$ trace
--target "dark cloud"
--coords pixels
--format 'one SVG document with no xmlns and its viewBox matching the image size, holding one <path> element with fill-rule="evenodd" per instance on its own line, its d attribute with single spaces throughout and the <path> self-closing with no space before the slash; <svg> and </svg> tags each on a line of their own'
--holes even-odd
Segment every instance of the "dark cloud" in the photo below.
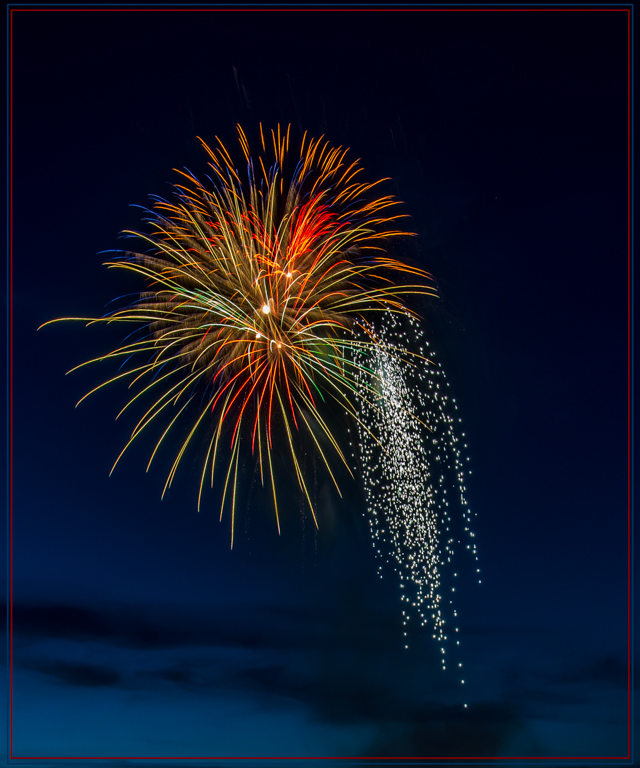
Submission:
<svg viewBox="0 0 640 768">
<path fill-rule="evenodd" d="M 286 626 L 282 611 L 277 608 L 258 607 L 251 610 L 248 620 L 246 608 L 208 608 L 196 616 L 166 606 L 156 609 L 145 606 L 119 606 L 111 608 L 92 609 L 66 605 L 36 604 L 15 604 L 13 608 L 13 631 L 18 640 L 60 638 L 83 641 L 92 640 L 133 648 L 150 650 L 171 647 L 200 645 L 232 647 L 250 649 L 287 644 L 286 635 L 281 629 Z"/>
<path fill-rule="evenodd" d="M 76 639 L 80 640 L 89 639 L 102 639 L 107 635 L 109 630 L 104 618 L 100 613 L 89 609 L 66 605 L 30 605 L 12 604 L 12 625 L 14 633 L 21 635 Z"/>
<path fill-rule="evenodd" d="M 421 663 L 419 652 L 406 656 L 389 652 L 367 652 L 366 648 L 354 648 L 350 650 L 327 648 L 310 656 L 309 665 L 302 673 L 292 665 L 282 664 L 237 670 L 235 680 L 257 695 L 273 702 L 275 697 L 293 699 L 304 704 L 312 717 L 319 722 L 343 726 L 374 725 L 376 734 L 360 757 L 412 757 L 495 755 L 525 726 L 515 703 L 480 703 L 464 708 L 462 702 L 445 707 L 437 702 L 451 698 L 451 681 L 428 658 Z"/>
<path fill-rule="evenodd" d="M 134 672 L 125 683 L 130 690 L 153 689 L 160 687 L 174 687 L 193 693 L 209 694 L 215 692 L 221 692 L 225 687 L 221 671 L 224 667 L 224 662 L 213 659 L 200 659 L 196 662 L 188 658 L 184 658 L 173 663 L 153 669 L 147 669 Z"/>
<path fill-rule="evenodd" d="M 474 757 L 495 756 L 500 754 L 501 749 L 524 725 L 513 709 L 500 704 L 482 704 L 466 710 L 461 714 L 458 707 L 426 710 L 405 721 L 392 721 L 381 724 L 364 757 Z"/>
<path fill-rule="evenodd" d="M 114 648 L 114 661 L 103 666 L 47 659 L 21 662 L 19 651 L 14 662 L 68 685 L 94 687 L 120 686 L 129 690 L 180 690 L 203 695 L 243 695 L 266 711 L 286 707 L 293 700 L 316 723 L 342 727 L 374 726 L 375 734 L 362 756 L 381 757 L 408 756 L 421 757 L 490 756 L 503 753 L 514 740 L 530 739 L 529 719 L 557 715 L 564 708 L 598 700 L 599 693 L 626 685 L 626 666 L 621 658 L 610 656 L 563 668 L 507 667 L 499 660 L 491 674 L 492 697 L 485 694 L 471 669 L 467 686 L 461 687 L 453 670 L 442 671 L 438 646 L 424 633 L 409 634 L 407 650 L 399 627 L 358 589 L 345 585 L 340 598 L 332 607 L 245 606 L 240 609 L 214 608 L 192 613 L 177 607 L 105 609 L 83 609 L 66 606 L 20 606 L 13 610 L 16 636 L 39 639 L 60 638 L 94 642 Z M 143 663 L 136 654 L 117 656 L 117 648 L 143 651 Z"/>
<path fill-rule="evenodd" d="M 158 677 L 174 684 L 190 689 L 194 688 L 194 677 L 191 670 L 184 665 L 158 671 Z"/>
<path fill-rule="evenodd" d="M 399 625 L 374 615 L 374 607 L 365 611 L 350 601 L 337 606 L 298 606 L 294 608 L 277 605 L 207 606 L 192 610 L 172 605 L 157 606 L 133 605 L 103 606 L 99 609 L 59 604 L 13 604 L 13 635 L 18 641 L 57 638 L 82 641 L 97 641 L 131 648 L 148 650 L 187 646 L 223 647 L 247 650 L 301 650 L 327 647 L 352 647 L 354 642 L 364 642 L 369 649 L 387 646 L 390 633 L 399 648 Z"/>
<path fill-rule="evenodd" d="M 502 670 L 505 697 L 510 701 L 519 702 L 521 711 L 539 715 L 542 707 L 545 711 L 550 707 L 555 709 L 567 705 L 582 705 L 589 701 L 599 701 L 607 690 L 623 690 L 627 689 L 628 671 L 626 662 L 618 656 L 610 655 L 580 663 L 566 664 L 559 668 L 542 668 L 535 666 L 524 668 L 511 666 Z"/>
<path fill-rule="evenodd" d="M 28 662 L 21 665 L 26 668 L 30 668 L 43 674 L 54 678 L 59 682 L 71 686 L 94 687 L 112 686 L 120 682 L 120 676 L 116 670 L 107 666 L 86 664 L 78 664 L 60 661 L 40 661 L 36 662 Z"/>
<path fill-rule="evenodd" d="M 555 673 L 551 673 L 548 677 L 549 681 L 565 684 L 595 683 L 603 686 L 626 689 L 628 681 L 628 667 L 626 661 L 616 655 L 609 655 L 584 664 L 574 666 Z"/>
<path fill-rule="evenodd" d="M 275 697 L 282 699 L 293 699 L 312 706 L 314 677 L 311 667 L 301 674 L 285 664 L 272 664 L 263 666 L 244 668 L 233 671 L 226 678 L 226 683 L 233 688 L 239 688 L 263 698 L 267 702 Z"/>
</svg>

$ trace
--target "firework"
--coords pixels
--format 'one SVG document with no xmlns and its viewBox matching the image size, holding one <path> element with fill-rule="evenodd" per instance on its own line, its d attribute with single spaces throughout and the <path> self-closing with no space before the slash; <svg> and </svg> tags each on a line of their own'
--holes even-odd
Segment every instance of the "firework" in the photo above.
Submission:
<svg viewBox="0 0 640 768">
<path fill-rule="evenodd" d="M 136 327 L 122 346 L 83 365 L 105 360 L 122 360 L 119 372 L 84 397 L 114 382 L 128 379 L 133 394 L 118 415 L 137 404 L 143 412 L 115 464 L 150 425 L 158 425 L 160 436 L 151 453 L 147 470 L 164 442 L 179 446 L 162 491 L 164 496 L 197 433 L 201 456 L 197 504 L 199 510 L 205 483 L 222 477 L 220 515 L 230 506 L 232 548 L 240 463 L 252 455 L 263 486 L 270 487 L 279 532 L 280 525 L 274 455 L 284 444 L 291 468 L 317 526 L 317 518 L 305 471 L 304 455 L 312 451 L 340 491 L 332 465 L 342 463 L 351 474 L 358 463 L 365 490 L 372 540 L 377 554 L 391 562 L 399 576 L 406 637 L 412 617 L 430 627 L 444 657 L 448 618 L 456 618 L 452 596 L 445 600 L 443 574 L 461 541 L 452 507 L 458 504 L 470 552 L 477 558 L 465 492 L 465 478 L 455 405 L 443 372 L 405 301 L 412 294 L 436 296 L 428 273 L 389 257 L 388 242 L 408 233 L 396 228 L 398 200 L 375 194 L 378 183 L 361 182 L 359 161 L 347 160 L 348 150 L 304 135 L 298 152 L 289 153 L 289 131 L 272 131 L 267 142 L 260 126 L 260 152 L 252 156 L 245 133 L 237 127 L 244 159 L 240 173 L 221 141 L 214 150 L 201 140 L 209 158 L 208 186 L 184 170 L 171 201 L 157 198 L 148 219 L 151 233 L 125 231 L 147 250 L 120 254 L 106 266 L 134 272 L 147 282 L 135 303 L 96 319 L 66 318 L 96 323 L 131 323 Z M 348 451 L 332 428 L 337 415 L 354 427 L 358 453 Z M 166 439 L 182 429 L 182 439 Z"/>
<path fill-rule="evenodd" d="M 148 286 L 134 303 L 100 318 L 63 318 L 99 323 L 133 323 L 137 330 L 122 346 L 83 365 L 109 359 L 123 361 L 122 370 L 84 397 L 116 381 L 127 380 L 134 393 L 120 413 L 137 404 L 148 403 L 116 462 L 150 425 L 160 425 L 161 434 L 151 454 L 147 470 L 167 436 L 187 427 L 161 493 L 166 493 L 196 433 L 207 432 L 202 452 L 197 505 L 199 510 L 204 484 L 222 476 L 220 515 L 230 505 L 232 547 L 240 461 L 248 451 L 254 456 L 262 483 L 270 487 L 277 525 L 280 531 L 274 449 L 284 444 L 292 471 L 318 525 L 300 453 L 301 441 L 311 447 L 339 490 L 332 465 L 337 459 L 351 472 L 350 463 L 327 418 L 332 408 L 352 418 L 366 432 L 361 413 L 363 403 L 376 412 L 379 389 L 389 386 L 386 374 L 370 374 L 372 361 L 379 365 L 379 342 L 372 328 L 376 316 L 406 315 L 405 297 L 410 294 L 435 295 L 427 273 L 388 257 L 385 247 L 390 240 L 408 234 L 397 229 L 396 199 L 375 194 L 378 183 L 361 182 L 359 161 L 348 160 L 348 150 L 303 135 L 299 153 L 289 152 L 289 129 L 272 131 L 267 141 L 260 125 L 260 152 L 252 156 L 245 132 L 237 127 L 244 160 L 240 172 L 220 139 L 215 149 L 200 140 L 209 158 L 209 185 L 184 170 L 170 201 L 157 198 L 149 215 L 150 233 L 124 232 L 138 240 L 145 252 L 127 252 L 105 263 L 108 267 L 136 272 Z"/>
<path fill-rule="evenodd" d="M 452 594 L 447 601 L 443 595 L 442 573 L 444 568 L 452 570 L 454 553 L 464 535 L 469 540 L 465 547 L 477 562 L 478 558 L 466 495 L 462 434 L 458 434 L 457 406 L 450 394 L 443 368 L 436 360 L 415 318 L 386 315 L 369 333 L 377 339 L 371 346 L 354 348 L 357 359 L 369 355 L 369 366 L 362 364 L 358 369 L 359 393 L 359 446 L 372 540 L 378 556 L 391 561 L 399 576 L 405 638 L 412 618 L 417 619 L 421 626 L 431 625 L 434 638 L 440 645 L 442 667 L 446 668 L 445 647 L 448 636 L 447 622 L 455 625 L 457 616 Z M 460 531 L 459 520 L 453 517 L 455 506 L 460 509 L 464 531 Z M 378 397 L 373 401 L 369 393 L 372 386 L 378 387 Z M 410 349 L 418 349 L 412 356 L 406 352 Z M 455 637 L 459 628 L 452 626 Z M 447 586 L 453 593 L 456 586 Z"/>
</svg>

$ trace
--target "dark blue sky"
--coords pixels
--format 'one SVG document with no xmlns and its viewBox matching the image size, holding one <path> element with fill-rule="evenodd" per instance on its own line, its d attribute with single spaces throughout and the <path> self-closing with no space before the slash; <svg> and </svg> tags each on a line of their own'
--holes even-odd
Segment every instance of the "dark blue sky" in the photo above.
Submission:
<svg viewBox="0 0 640 768">
<path fill-rule="evenodd" d="M 13 17 L 13 616 L 13 756 L 171 757 L 278 756 L 322 757 L 625 757 L 627 741 L 627 15 L 619 11 L 386 12 L 17 11 Z M 119 344 L 121 331 L 68 324 L 35 329 L 56 316 L 101 316 L 108 301 L 140 286 L 103 266 L 100 251 L 122 247 L 119 231 L 137 227 L 150 194 L 166 195 L 179 167 L 203 176 L 206 160 L 195 136 L 234 145 L 236 125 L 286 125 L 352 148 L 370 178 L 391 177 L 389 190 L 403 201 L 416 237 L 399 252 L 434 274 L 442 297 L 422 307 L 425 331 L 438 351 L 458 401 L 471 457 L 468 493 L 479 548 L 482 585 L 461 555 L 460 629 L 466 686 L 439 670 L 438 648 L 425 631 L 404 651 L 396 576 L 378 579 L 360 493 L 353 487 L 342 502 L 320 488 L 325 524 L 318 534 L 300 520 L 295 478 L 282 537 L 277 536 L 268 495 L 248 494 L 234 551 L 229 551 L 229 520 L 219 521 L 214 498 L 196 513 L 195 466 L 183 469 L 164 501 L 159 498 L 169 464 L 143 473 L 153 443 L 142 444 L 107 477 L 133 425 L 113 421 L 124 402 L 121 388 L 106 389 L 74 409 L 75 403 L 113 369 L 92 367 L 65 377 L 70 368 Z"/>
</svg>

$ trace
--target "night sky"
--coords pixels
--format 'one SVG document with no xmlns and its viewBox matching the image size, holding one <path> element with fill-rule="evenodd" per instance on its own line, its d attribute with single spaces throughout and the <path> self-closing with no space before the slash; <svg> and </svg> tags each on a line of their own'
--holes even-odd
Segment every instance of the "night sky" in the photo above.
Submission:
<svg viewBox="0 0 640 768">
<path fill-rule="evenodd" d="M 524 757 L 625 758 L 628 748 L 627 577 L 627 12 L 616 11 L 389 12 L 125 11 L 15 11 L 12 16 L 13 242 L 13 669 L 11 737 L 13 757 Z M 138 227 L 151 193 L 167 197 L 181 167 L 203 178 L 207 160 L 195 136 L 212 143 L 217 135 L 237 154 L 236 123 L 254 137 L 259 121 L 266 127 L 289 124 L 297 143 L 305 130 L 351 149 L 370 180 L 390 176 L 386 189 L 403 201 L 415 239 L 400 242 L 395 253 L 433 273 L 441 297 L 420 303 L 424 329 L 445 368 L 459 405 L 472 471 L 467 485 L 480 559 L 481 585 L 462 551 L 457 597 L 464 678 L 439 670 L 439 650 L 428 631 L 413 633 L 404 650 L 398 581 L 391 568 L 379 579 L 359 486 L 347 487 L 342 501 L 322 485 L 316 489 L 323 520 L 318 533 L 301 514 L 296 478 L 292 476 L 280 537 L 276 529 L 270 496 L 254 483 L 251 461 L 244 464 L 242 509 L 233 552 L 214 492 L 196 512 L 198 461 L 185 464 L 162 502 L 159 497 L 172 460 L 169 450 L 144 474 L 154 442 L 144 440 L 108 475 L 136 420 L 114 418 L 126 400 L 123 387 L 106 388 L 74 408 L 79 398 L 117 370 L 111 365 L 93 365 L 64 377 L 71 368 L 118 345 L 124 330 L 69 323 L 36 328 L 55 317 L 100 317 L 111 299 L 143 288 L 134 277 L 102 266 L 107 250 L 127 247 L 119 232 Z"/>
</svg>

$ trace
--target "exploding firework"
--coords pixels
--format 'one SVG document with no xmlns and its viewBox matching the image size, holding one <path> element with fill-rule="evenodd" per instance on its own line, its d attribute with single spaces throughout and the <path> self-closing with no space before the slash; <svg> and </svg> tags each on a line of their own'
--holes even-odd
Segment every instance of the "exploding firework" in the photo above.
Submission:
<svg viewBox="0 0 640 768">
<path fill-rule="evenodd" d="M 120 413 L 144 402 L 143 413 L 114 465 L 149 426 L 159 425 L 160 436 L 152 451 L 147 470 L 165 441 L 182 427 L 182 437 L 162 491 L 164 496 L 196 434 L 202 433 L 197 508 L 206 482 L 222 477 L 220 517 L 229 506 L 233 542 L 240 462 L 253 455 L 262 484 L 270 487 L 278 530 L 280 525 L 274 453 L 284 445 L 291 468 L 317 526 L 317 518 L 304 469 L 303 455 L 312 452 L 326 469 L 340 493 L 333 464 L 343 464 L 352 476 L 354 459 L 361 465 L 374 547 L 393 561 L 401 582 L 405 626 L 412 616 L 433 627 L 433 638 L 444 644 L 446 619 L 441 584 L 442 569 L 451 563 L 456 542 L 448 500 L 458 494 L 465 529 L 472 537 L 453 402 L 447 393 L 443 370 L 433 357 L 405 300 L 412 294 L 436 296 L 428 273 L 387 256 L 388 241 L 410 233 L 396 229 L 398 200 L 375 194 L 378 183 L 361 182 L 359 161 L 348 160 L 348 150 L 304 135 L 298 153 L 289 151 L 290 131 L 272 130 L 267 142 L 260 125 L 260 152 L 252 156 L 246 134 L 238 127 L 244 170 L 239 172 L 222 142 L 214 150 L 201 140 L 212 170 L 206 186 L 185 170 L 170 202 L 157 197 L 148 218 L 151 233 L 124 232 L 144 245 L 145 252 L 124 252 L 106 263 L 108 267 L 132 271 L 146 280 L 147 288 L 134 303 L 99 318 L 64 318 L 99 323 L 134 323 L 135 331 L 122 346 L 83 365 L 105 360 L 122 360 L 120 371 L 84 397 L 116 381 L 128 381 L 133 394 Z M 349 454 L 333 427 L 336 412 L 349 420 L 358 436 L 359 456 Z"/>
<path fill-rule="evenodd" d="M 355 393 L 361 366 L 352 351 L 375 344 L 363 320 L 367 316 L 407 311 L 402 298 L 411 293 L 435 295 L 427 273 L 388 257 L 382 243 L 406 233 L 396 230 L 395 199 L 372 194 L 378 184 L 359 181 L 359 162 L 347 160 L 347 150 L 305 135 L 290 175 L 289 132 L 272 131 L 268 144 L 260 127 L 262 153 L 253 158 L 244 131 L 237 127 L 246 167 L 242 176 L 221 141 L 215 150 L 202 141 L 213 177 L 209 188 L 185 171 L 171 201 L 156 199 L 150 218 L 152 233 L 124 232 L 145 244 L 147 253 L 126 253 L 105 265 L 139 273 L 149 286 L 134 304 L 88 322 L 133 323 L 144 329 L 133 340 L 88 364 L 109 358 L 125 360 L 123 371 L 90 392 L 125 378 L 137 391 L 120 413 L 147 395 L 155 395 L 115 463 L 146 428 L 170 414 L 167 425 L 152 452 L 149 466 L 173 428 L 181 419 L 190 425 L 165 482 L 164 495 L 198 429 L 213 426 L 202 464 L 198 496 L 198 509 L 207 476 L 212 487 L 215 469 L 223 474 L 221 513 L 230 499 L 232 547 L 240 457 L 246 444 L 256 458 L 262 483 L 271 485 L 278 531 L 280 526 L 273 456 L 274 445 L 286 442 L 293 472 L 318 524 L 299 453 L 300 437 L 305 436 L 338 487 L 328 451 L 352 471 L 325 413 L 332 404 L 358 422 Z M 397 284 L 398 273 L 419 277 L 417 285 Z M 274 157 L 266 159 L 268 145 Z"/>
</svg>

